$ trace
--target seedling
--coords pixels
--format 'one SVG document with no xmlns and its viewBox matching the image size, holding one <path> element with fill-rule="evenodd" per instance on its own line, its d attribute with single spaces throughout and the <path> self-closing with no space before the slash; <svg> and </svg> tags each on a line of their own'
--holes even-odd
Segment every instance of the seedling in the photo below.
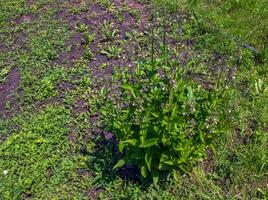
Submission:
<svg viewBox="0 0 268 200">
<path fill-rule="evenodd" d="M 109 58 L 119 59 L 123 51 L 123 49 L 122 48 L 115 45 L 113 45 L 105 47 L 102 51 L 101 49 L 101 54 L 105 55 Z"/>
<path fill-rule="evenodd" d="M 104 21 L 103 26 L 102 24 L 102 29 L 103 37 L 108 41 L 113 41 L 111 40 L 115 39 L 116 36 L 119 31 L 113 27 L 113 23 L 108 21 Z"/>
<path fill-rule="evenodd" d="M 129 11 L 131 16 L 134 17 L 138 22 L 141 18 L 141 15 L 137 10 L 131 9 Z"/>
<path fill-rule="evenodd" d="M 85 24 L 81 23 L 77 23 L 75 29 L 80 32 L 85 32 L 88 28 L 89 27 Z"/>
<path fill-rule="evenodd" d="M 85 49 L 84 56 L 85 59 L 91 60 L 93 58 L 93 54 L 90 47 L 88 45 Z"/>
<path fill-rule="evenodd" d="M 8 100 L 5 104 L 5 109 L 11 109 L 11 102 L 9 101 Z"/>
<path fill-rule="evenodd" d="M 115 9 L 114 4 L 112 1 L 108 0 L 100 0 L 100 4 L 105 7 L 108 12 L 111 12 Z"/>
<path fill-rule="evenodd" d="M 88 45 L 95 41 L 95 33 L 93 34 L 89 33 L 85 33 L 83 39 L 83 43 L 87 45 Z"/>
</svg>

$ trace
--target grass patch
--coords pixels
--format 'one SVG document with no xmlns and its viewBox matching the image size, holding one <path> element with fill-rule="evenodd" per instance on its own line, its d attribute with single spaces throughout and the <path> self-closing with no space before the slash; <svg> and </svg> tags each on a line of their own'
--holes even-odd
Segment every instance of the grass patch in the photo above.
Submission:
<svg viewBox="0 0 268 200">
<path fill-rule="evenodd" d="M 6 171 L 6 175 L 1 174 L 1 195 L 6 199 L 22 199 L 29 195 L 33 198 L 38 198 L 37 194 L 42 195 L 38 197 L 51 197 L 57 184 L 59 186 L 66 182 L 66 175 L 73 170 L 72 158 L 66 155 L 69 149 L 67 138 L 68 124 L 70 120 L 69 111 L 61 107 L 49 107 L 34 116 L 27 117 L 20 123 L 20 131 L 11 134 L 1 145 L 1 172 Z M 43 193 L 39 193 L 42 189 Z M 34 193 L 34 197 L 30 195 Z M 49 187 L 44 187 L 45 184 Z"/>
</svg>

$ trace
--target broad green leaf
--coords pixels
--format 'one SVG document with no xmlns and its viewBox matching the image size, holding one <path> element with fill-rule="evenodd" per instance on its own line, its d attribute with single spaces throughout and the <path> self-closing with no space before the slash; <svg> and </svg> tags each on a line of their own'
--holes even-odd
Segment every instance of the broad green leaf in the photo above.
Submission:
<svg viewBox="0 0 268 200">
<path fill-rule="evenodd" d="M 124 143 L 119 143 L 119 144 L 118 148 L 120 153 L 124 153 L 123 152 L 125 145 Z"/>
<path fill-rule="evenodd" d="M 192 101 L 193 99 L 193 91 L 191 86 L 188 86 L 187 89 L 187 97 L 189 101 Z"/>
<path fill-rule="evenodd" d="M 147 148 L 158 144 L 159 138 L 153 138 L 151 139 L 145 140 L 144 144 L 139 146 L 142 148 Z"/>
<path fill-rule="evenodd" d="M 138 140 L 134 139 L 129 139 L 125 141 L 122 142 L 125 144 L 130 144 L 134 146 L 136 146 L 136 145 L 138 142 Z"/>
<path fill-rule="evenodd" d="M 174 164 L 175 163 L 171 160 L 166 160 L 164 163 L 167 165 L 173 166 Z"/>
<path fill-rule="evenodd" d="M 132 86 L 129 84 L 122 84 L 121 87 L 122 88 L 130 91 L 133 97 L 136 98 L 136 96 L 133 86 Z"/>
<path fill-rule="evenodd" d="M 119 168 L 120 168 L 126 164 L 124 159 L 120 159 L 116 164 L 115 166 L 114 164 L 113 170 Z"/>
<path fill-rule="evenodd" d="M 160 163 L 162 163 L 169 159 L 169 156 L 164 153 L 162 153 L 160 159 Z"/>
<path fill-rule="evenodd" d="M 145 156 L 145 161 L 147 165 L 149 171 L 151 171 L 152 155 L 150 153 L 146 153 Z"/>
<path fill-rule="evenodd" d="M 103 86 L 100 91 L 100 95 L 103 96 L 106 94 L 106 88 Z"/>
<path fill-rule="evenodd" d="M 119 150 L 122 154 L 124 147 L 125 149 L 125 145 L 126 146 L 129 144 L 133 146 L 137 146 L 136 145 L 138 142 L 138 140 L 134 139 L 129 139 L 125 141 L 121 141 L 119 144 Z"/>
<path fill-rule="evenodd" d="M 155 132 L 159 132 L 159 126 L 154 126 L 153 128 Z"/>
<path fill-rule="evenodd" d="M 155 184 L 156 186 L 159 180 L 159 171 L 157 170 L 152 170 L 152 174 L 151 172 L 153 179 L 154 186 Z"/>
<path fill-rule="evenodd" d="M 166 153 L 162 153 L 160 158 L 159 167 L 160 170 L 164 170 L 171 169 L 173 167 L 174 163 L 171 159 L 170 156 L 169 157 Z"/>
<path fill-rule="evenodd" d="M 174 168 L 173 166 L 168 165 L 164 163 L 160 163 L 158 167 L 160 171 L 161 170 L 163 171 L 166 170 L 170 170 Z"/>
<path fill-rule="evenodd" d="M 171 119 L 174 119 L 176 117 L 177 113 L 177 106 L 176 104 L 173 108 L 171 116 Z"/>
<path fill-rule="evenodd" d="M 141 175 L 145 178 L 146 178 L 148 174 L 147 167 L 143 165 L 140 170 L 141 171 Z"/>
<path fill-rule="evenodd" d="M 151 113 L 151 115 L 152 115 L 156 118 L 160 117 L 159 116 L 159 114 L 157 113 Z"/>
</svg>

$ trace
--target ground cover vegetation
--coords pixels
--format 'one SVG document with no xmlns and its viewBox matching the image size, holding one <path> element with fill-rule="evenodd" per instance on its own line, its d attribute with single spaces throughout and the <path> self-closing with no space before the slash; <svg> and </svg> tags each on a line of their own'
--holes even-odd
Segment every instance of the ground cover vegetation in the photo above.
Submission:
<svg viewBox="0 0 268 200">
<path fill-rule="evenodd" d="M 266 0 L 250 1 L 237 0 L 217 1 L 125 0 L 62 1 L 58 0 L 0 0 L 0 183 L 0 199 L 264 199 L 268 198 L 268 123 L 267 12 Z"/>
</svg>

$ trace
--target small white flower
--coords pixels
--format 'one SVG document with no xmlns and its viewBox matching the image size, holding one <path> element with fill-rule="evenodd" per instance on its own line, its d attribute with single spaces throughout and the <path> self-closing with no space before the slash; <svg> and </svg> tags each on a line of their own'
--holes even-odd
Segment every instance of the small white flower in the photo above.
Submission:
<svg viewBox="0 0 268 200">
<path fill-rule="evenodd" d="M 8 173 L 8 170 L 4 170 L 3 173 L 5 175 L 9 174 Z"/>
</svg>

